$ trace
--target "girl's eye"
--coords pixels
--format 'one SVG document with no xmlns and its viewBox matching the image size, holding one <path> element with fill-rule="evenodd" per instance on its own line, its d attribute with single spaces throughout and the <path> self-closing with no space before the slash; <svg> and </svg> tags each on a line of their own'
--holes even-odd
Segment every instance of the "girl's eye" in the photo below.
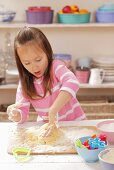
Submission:
<svg viewBox="0 0 114 170">
<path fill-rule="evenodd" d="M 24 65 L 29 65 L 31 63 L 24 63 Z"/>
<path fill-rule="evenodd" d="M 38 62 L 42 60 L 40 59 L 35 60 Z"/>
</svg>

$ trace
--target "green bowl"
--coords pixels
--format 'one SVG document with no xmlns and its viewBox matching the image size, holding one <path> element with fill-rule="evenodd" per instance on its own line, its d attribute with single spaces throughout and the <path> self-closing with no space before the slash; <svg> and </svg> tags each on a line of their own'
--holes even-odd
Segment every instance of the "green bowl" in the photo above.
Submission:
<svg viewBox="0 0 114 170">
<path fill-rule="evenodd" d="M 90 13 L 84 14 L 58 14 L 60 13 L 57 14 L 58 20 L 59 23 L 68 24 L 75 24 L 82 23 L 86 23 L 90 22 Z"/>
</svg>

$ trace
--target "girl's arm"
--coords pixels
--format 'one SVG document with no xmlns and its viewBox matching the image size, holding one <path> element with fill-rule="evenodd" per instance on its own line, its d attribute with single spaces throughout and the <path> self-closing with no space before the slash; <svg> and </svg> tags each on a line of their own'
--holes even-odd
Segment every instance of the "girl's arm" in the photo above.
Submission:
<svg viewBox="0 0 114 170">
<path fill-rule="evenodd" d="M 75 75 L 68 69 L 62 61 L 56 60 L 55 62 L 54 60 L 53 69 L 53 76 L 56 77 L 56 78 L 61 85 L 60 92 L 52 106 L 50 107 L 49 112 L 49 122 L 54 122 L 57 112 L 59 112 L 68 101 L 72 98 L 76 98 L 76 92 L 77 92 L 79 88 L 79 84 L 78 80 L 77 80 Z"/>
<path fill-rule="evenodd" d="M 20 82 L 17 89 L 16 98 L 15 104 L 11 105 L 7 108 L 7 114 L 9 115 L 9 119 L 12 121 L 20 123 L 25 123 L 23 122 L 27 121 L 28 113 L 29 115 L 30 101 L 26 98 L 24 97 L 22 91 L 21 85 Z"/>
<path fill-rule="evenodd" d="M 49 111 L 48 115 L 49 113 L 49 123 L 51 123 L 51 124 L 55 122 L 56 118 L 56 115 L 66 103 L 70 100 L 72 96 L 69 92 L 65 91 L 60 91 L 60 92 L 52 106 L 50 107 Z"/>
</svg>

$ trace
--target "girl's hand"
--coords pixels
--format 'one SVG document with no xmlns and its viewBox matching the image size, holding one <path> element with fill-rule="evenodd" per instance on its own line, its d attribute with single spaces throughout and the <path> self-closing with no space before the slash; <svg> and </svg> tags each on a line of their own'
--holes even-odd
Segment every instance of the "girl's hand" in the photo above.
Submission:
<svg viewBox="0 0 114 170">
<path fill-rule="evenodd" d="M 55 123 L 51 124 L 49 123 L 47 128 L 46 129 L 45 133 L 41 135 L 43 136 L 41 137 L 46 137 L 50 136 L 55 129 L 57 129 L 57 127 Z"/>
<path fill-rule="evenodd" d="M 14 122 L 19 122 L 21 119 L 21 115 L 19 109 L 18 108 L 22 105 L 19 103 L 18 103 L 8 106 L 7 111 L 8 117 L 9 115 L 8 119 Z"/>
</svg>

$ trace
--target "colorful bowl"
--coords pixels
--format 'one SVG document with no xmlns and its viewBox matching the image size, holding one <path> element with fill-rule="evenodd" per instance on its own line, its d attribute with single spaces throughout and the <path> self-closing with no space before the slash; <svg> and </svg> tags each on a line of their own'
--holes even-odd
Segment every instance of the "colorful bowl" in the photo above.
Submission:
<svg viewBox="0 0 114 170">
<path fill-rule="evenodd" d="M 98 156 L 99 158 L 102 170 L 114 170 L 114 148 L 110 148 L 106 149 L 100 152 Z M 112 160 L 109 160 L 110 159 Z"/>
<path fill-rule="evenodd" d="M 107 148 L 107 144 L 104 148 L 102 148 L 91 150 L 83 148 L 81 148 L 75 145 L 76 150 L 77 152 L 83 159 L 84 160 L 87 162 L 91 162 L 89 163 L 95 162 L 99 160 L 98 155 L 101 151 Z M 82 143 L 91 137 L 89 136 L 85 136 L 87 137 L 82 137 L 78 139 L 82 142 Z"/>
<path fill-rule="evenodd" d="M 57 14 L 58 20 L 59 23 L 68 24 L 73 24 L 82 23 L 86 23 L 90 22 L 90 16 L 91 14 L 90 13 L 84 14 L 58 14 L 60 13 Z"/>
<path fill-rule="evenodd" d="M 111 128 L 112 125 L 114 125 L 114 120 L 105 120 L 107 121 L 103 121 L 97 124 L 97 128 L 99 132 L 100 133 L 105 134 L 107 136 L 107 140 L 109 144 L 114 144 L 114 128 L 113 127 Z"/>
</svg>

